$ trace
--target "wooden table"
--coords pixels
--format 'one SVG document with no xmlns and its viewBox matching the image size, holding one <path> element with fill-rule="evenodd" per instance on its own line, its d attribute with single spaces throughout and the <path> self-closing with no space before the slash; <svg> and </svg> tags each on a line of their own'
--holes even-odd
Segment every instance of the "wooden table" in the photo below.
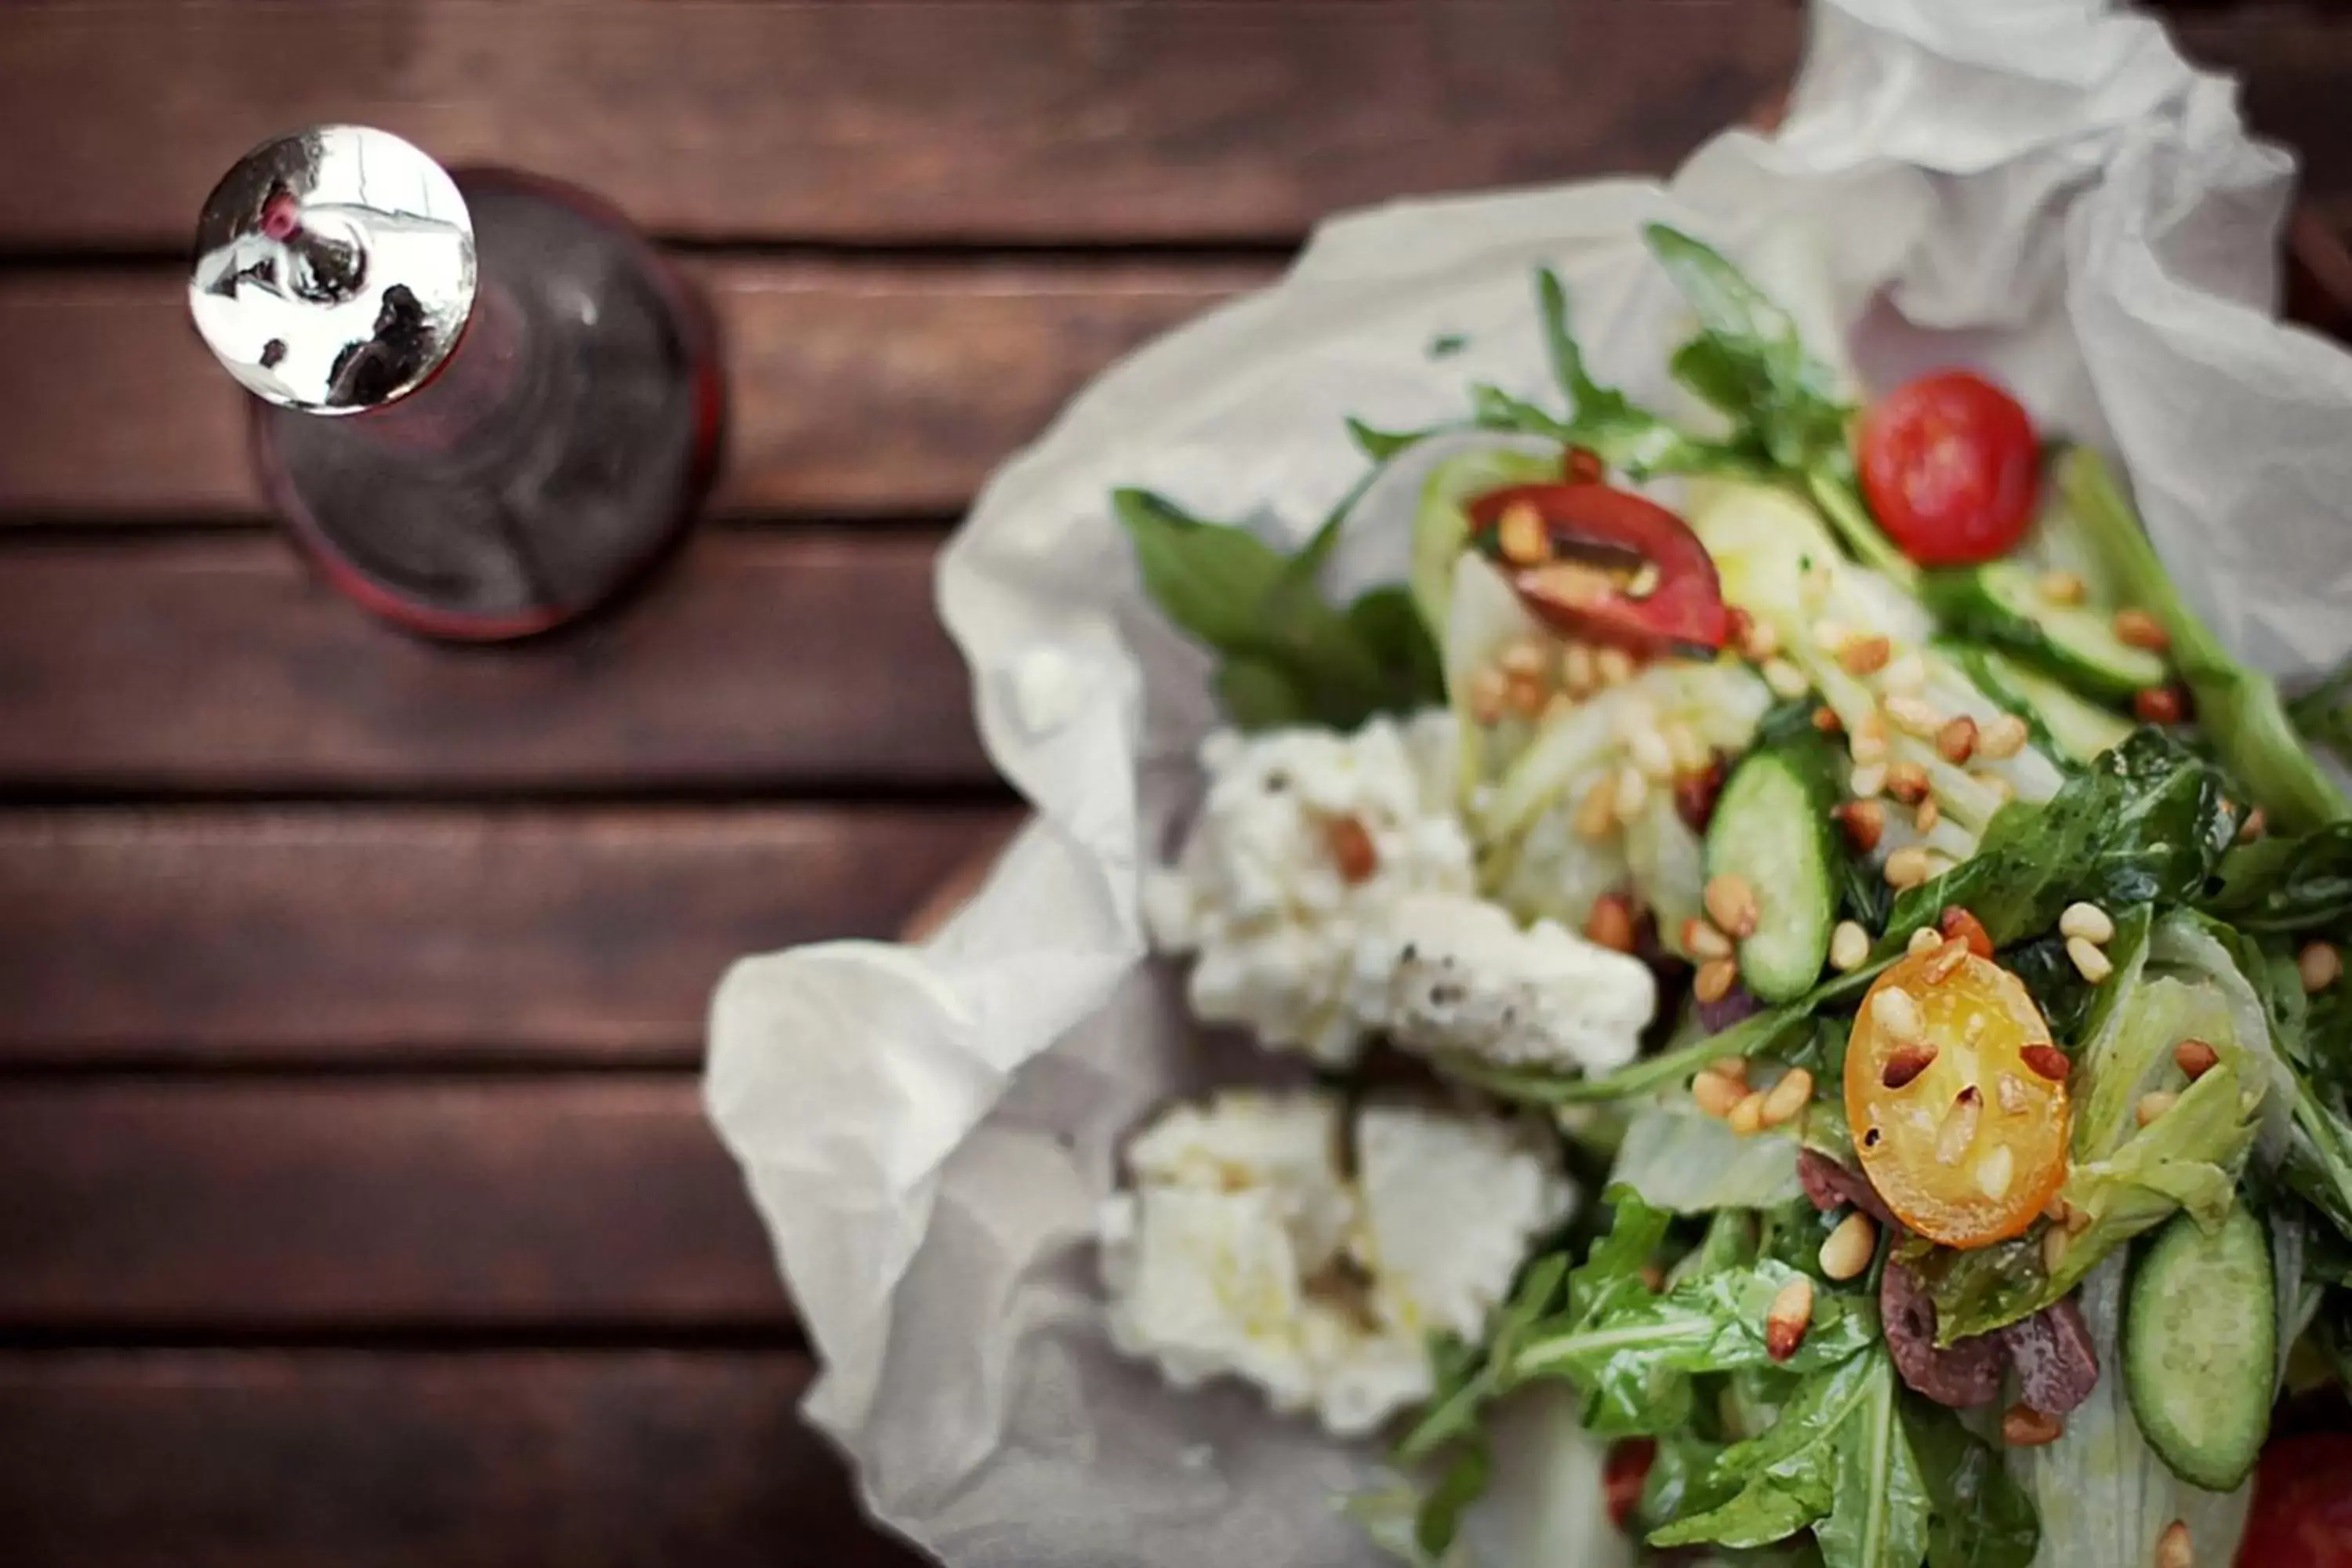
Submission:
<svg viewBox="0 0 2352 1568">
<path fill-rule="evenodd" d="M 886 933 L 1013 814 L 970 726 L 964 676 L 930 609 L 933 552 L 978 482 L 1097 367 L 1167 326 L 1272 276 L 1318 213 L 1396 194 L 1668 167 L 1712 130 L 1770 99 L 1798 55 L 1801 18 L 1779 0 L 650 3 L 646 0 L 15 0 L 0 9 L 0 1562 L 94 1564 L 901 1563 L 858 1520 L 839 1467 L 793 1414 L 811 1365 L 735 1173 L 700 1118 L 696 1079 L 708 990 L 730 956 L 821 936 Z M 544 644 L 491 652 L 433 648 L 384 630 L 312 583 L 261 515 L 241 442 L 245 407 L 185 323 L 180 254 L 202 194 L 250 142 L 320 118 L 383 124 L 452 161 L 504 160 L 598 187 L 685 255 L 726 325 L 735 424 L 716 518 L 626 613 Z M 2251 71 L 2254 116 L 2305 148 L 2321 213 L 2352 198 L 2352 140 L 2341 132 L 2352 19 L 2301 6 L 2189 10 L 2192 48 Z"/>
</svg>

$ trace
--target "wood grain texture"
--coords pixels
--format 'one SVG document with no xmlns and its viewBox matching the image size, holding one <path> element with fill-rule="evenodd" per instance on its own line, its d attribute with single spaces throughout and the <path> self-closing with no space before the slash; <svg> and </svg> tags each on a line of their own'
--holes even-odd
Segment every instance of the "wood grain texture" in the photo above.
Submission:
<svg viewBox="0 0 2352 1568">
<path fill-rule="evenodd" d="M 1097 371 L 1149 337 L 1274 274 L 1270 264 L 991 261 L 959 264 L 695 258 L 687 264 L 719 317 L 730 397 L 729 440 L 714 507 L 721 513 L 804 516 L 935 515 L 961 510 L 991 468 L 1041 431 L 1064 401 Z M 0 279 L 0 520 L 253 518 L 264 511 L 246 442 L 247 397 L 209 356 L 188 321 L 181 270 L 162 267 L 97 273 L 37 268 Z M 0 40 L 16 14 L 0 7 Z"/>
<path fill-rule="evenodd" d="M 999 808 L 874 807 L 688 810 L 213 809 L 20 812 L 0 817 L 0 1063 L 237 1062 L 398 1063 L 574 1059 L 689 1065 L 698 1061 L 709 991 L 734 957 L 824 937 L 891 934 L 937 882 L 1008 821 Z"/>
<path fill-rule="evenodd" d="M 558 1353 L 379 1354 L 320 1352 L 0 1354 L 0 1535 L 12 1568 L 645 1568 L 687 1563 L 695 1568 L 914 1568 L 916 1554 L 876 1534 L 858 1518 L 838 1460 L 793 1412 L 810 1372 L 793 1353 Z"/>
<path fill-rule="evenodd" d="M 1801 17 L 1774 0 L 1307 0 L 1276 5 L 1156 0 L 1148 5 L 1036 5 L 1019 0 L 864 0 L 853 5 L 434 0 L 121 0 L 110 5 L 0 7 L 0 145 L 42 148 L 0 187 L 0 245 L 179 247 L 213 181 L 247 148 L 290 125 L 331 119 L 379 125 L 409 136 L 445 160 L 507 163 L 596 187 L 658 233 L 702 237 L 914 241 L 1286 240 L 1328 210 L 1394 195 L 1668 166 L 1783 79 L 1796 58 Z M 282 60 L 267 93 L 253 90 L 255 59 Z"/>
<path fill-rule="evenodd" d="M 11 551 L 0 581 L 0 785 L 308 793 L 345 789 L 849 788 L 876 782 L 984 785 L 994 777 L 973 731 L 968 679 L 932 605 L 932 537 L 737 532 L 704 529 L 635 605 L 548 640 L 489 650 L 433 645 L 391 632 L 315 580 L 287 542 L 268 532 L 37 544 Z"/>
<path fill-rule="evenodd" d="M 56 1080 L 0 1085 L 0 1327 L 89 1332 L 133 1329 L 190 1336 L 435 1328 L 589 1329 L 657 1323 L 670 1329 L 785 1329 L 790 1310 L 738 1173 L 702 1115 L 697 1083 L 683 1078 L 616 1075 L 552 1080 Z"/>
</svg>

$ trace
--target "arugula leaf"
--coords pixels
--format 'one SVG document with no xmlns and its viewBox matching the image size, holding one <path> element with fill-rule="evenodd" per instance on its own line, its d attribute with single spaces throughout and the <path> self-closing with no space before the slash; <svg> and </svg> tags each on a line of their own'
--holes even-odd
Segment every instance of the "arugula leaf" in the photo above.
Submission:
<svg viewBox="0 0 2352 1568">
<path fill-rule="evenodd" d="M 1656 1547 L 1713 1543 L 1737 1548 L 1766 1546 L 1811 1526 L 1827 1568 L 1917 1568 L 1929 1549 L 1931 1500 L 1903 1420 L 1892 1359 L 1880 1347 L 1850 1356 L 1810 1377 L 1769 1431 L 1726 1451 L 1710 1479 L 1733 1489 L 1727 1501 L 1654 1531 L 1648 1539 Z"/>
<path fill-rule="evenodd" d="M 1486 1490 L 1492 1476 L 1492 1456 L 1486 1443 L 1479 1441 L 1466 1445 L 1455 1457 L 1423 1501 L 1414 1521 L 1415 1542 L 1429 1558 L 1441 1558 L 1452 1548 L 1465 1512 Z"/>
<path fill-rule="evenodd" d="M 1842 994 L 1859 992 L 1851 983 L 1860 977 L 1864 985 L 1891 958 L 1845 977 L 1792 1003 L 1754 1015 L 1727 1030 L 1628 1064 L 1597 1079 L 1566 1075 L 1550 1069 L 1500 1067 L 1475 1057 L 1438 1054 L 1428 1058 L 1438 1072 L 1455 1081 L 1513 1102 L 1551 1106 L 1612 1101 L 1657 1091 L 1682 1083 L 1718 1057 L 1773 1057 L 1792 1047 L 1805 1032 L 1816 1007 Z"/>
<path fill-rule="evenodd" d="M 1452 1443 L 1476 1438 L 1478 1420 L 1487 1405 L 1505 1391 L 1502 1373 L 1521 1338 L 1561 1304 L 1570 1275 L 1570 1259 L 1557 1252 L 1536 1259 L 1524 1268 L 1511 1296 L 1497 1315 L 1486 1345 L 1474 1345 L 1448 1337 L 1439 1337 L 1431 1347 L 1435 1373 L 1434 1389 L 1418 1418 L 1397 1445 L 1394 1457 L 1401 1465 L 1413 1463 L 1432 1456 Z"/>
<path fill-rule="evenodd" d="M 2032 1498 L 2006 1469 L 2000 1453 L 1969 1431 L 1953 1411 L 1906 1391 L 1901 1398 L 1901 1421 L 1926 1484 L 1930 1504 L 1927 1568 L 2029 1568 L 2040 1546 L 2040 1524 Z"/>
<path fill-rule="evenodd" d="M 2039 805 L 2012 802 L 1994 815 L 1974 857 L 1896 899 L 1878 953 L 1899 952 L 1912 932 L 1933 922 L 1946 906 L 1958 904 L 1974 912 L 1997 948 L 2040 935 L 2053 927 L 2067 904 L 2081 899 L 2111 910 L 2185 902 L 2203 893 L 2205 882 L 2235 838 L 2238 824 L 2218 773 L 2159 729 L 2144 726 Z"/>
<path fill-rule="evenodd" d="M 1565 1378 L 1585 1395 L 1584 1426 L 1594 1434 L 1612 1436 L 1672 1433 L 1689 1424 L 1695 1410 L 1694 1375 L 1776 1366 L 1797 1374 L 1853 1356 L 1878 1338 L 1876 1313 L 1864 1298 L 1823 1289 L 1817 1294 L 1811 1325 L 1795 1355 L 1776 1363 L 1767 1347 L 1765 1322 L 1772 1300 L 1799 1272 L 1776 1259 L 1690 1272 L 1656 1293 L 1640 1274 L 1664 1241 L 1670 1216 L 1621 1184 L 1609 1191 L 1615 1215 L 1613 1228 L 1570 1279 L 1568 1312 L 1531 1331 L 1507 1364 L 1511 1384 L 1541 1377 Z"/>
<path fill-rule="evenodd" d="M 2233 658 L 2180 595 L 2120 487 L 2099 455 L 2077 447 L 2059 459 L 2056 472 L 2063 515 L 2116 585 L 2124 601 L 2146 609 L 2158 619 L 2170 637 L 2170 657 L 2194 697 L 2199 724 L 2230 773 L 2243 784 L 2272 820 L 2283 828 L 2300 829 L 2352 817 L 2352 803 L 2320 767 L 2296 731 L 2272 678 Z"/>
<path fill-rule="evenodd" d="M 1440 426 L 1408 431 L 1387 431 L 1375 427 L 1354 416 L 1349 416 L 1345 421 L 1346 428 L 1357 447 L 1376 463 L 1383 463 L 1424 439 L 1442 433 L 1447 426 Z"/>
<path fill-rule="evenodd" d="M 1432 339 L 1425 351 L 1427 357 L 1435 360 L 1452 357 L 1463 352 L 1468 345 L 1469 338 L 1461 332 L 1445 332 Z"/>
<path fill-rule="evenodd" d="M 1403 589 L 1375 588 L 1343 611 L 1328 605 L 1315 589 L 1314 575 L 1336 537 L 1336 515 L 1297 556 L 1286 556 L 1239 527 L 1205 522 L 1151 492 L 1129 489 L 1114 492 L 1114 510 L 1132 542 L 1146 590 L 1176 626 L 1222 657 L 1216 687 L 1232 721 L 1245 730 L 1309 722 L 1351 730 L 1380 712 L 1406 712 L 1444 701 L 1437 652 Z"/>
<path fill-rule="evenodd" d="M 2275 834 L 2231 848 L 2217 868 L 2215 884 L 2197 906 L 2245 931 L 2300 931 L 2338 927 L 2352 920 L 2352 822 L 2335 822 L 2299 836 Z"/>
<path fill-rule="evenodd" d="M 2348 662 L 2329 674 L 2316 686 L 2286 702 L 2288 717 L 2301 733 L 2335 752 L 2341 758 L 2352 759 L 2352 662 Z"/>
</svg>

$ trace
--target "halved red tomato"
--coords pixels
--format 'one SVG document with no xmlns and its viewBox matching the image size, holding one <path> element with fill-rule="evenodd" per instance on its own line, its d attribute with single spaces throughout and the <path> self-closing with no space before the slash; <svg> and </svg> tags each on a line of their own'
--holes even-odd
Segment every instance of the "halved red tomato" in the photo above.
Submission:
<svg viewBox="0 0 2352 1568">
<path fill-rule="evenodd" d="M 2352 1568 L 2352 1434 L 2319 1431 L 2275 1440 L 2265 1450 L 2257 1473 L 2248 1530 L 2237 1559 L 2240 1568 Z"/>
<path fill-rule="evenodd" d="M 2039 489 L 2040 455 L 2033 426 L 2023 407 L 2005 391 L 1971 372 L 1938 372 L 1907 383 L 1866 412 L 1859 426 L 1857 458 L 1865 496 L 1881 527 L 1911 559 L 1926 566 L 1970 565 L 2000 556 L 2016 544 L 2032 520 Z"/>
<path fill-rule="evenodd" d="M 1529 610 L 1567 635 L 1612 643 L 1644 655 L 1678 651 L 1705 656 L 1724 647 L 1732 622 L 1713 560 L 1696 536 L 1676 514 L 1638 494 L 1597 482 L 1579 481 L 1514 485 L 1476 496 L 1468 505 L 1473 543 L 1503 566 Z"/>
</svg>

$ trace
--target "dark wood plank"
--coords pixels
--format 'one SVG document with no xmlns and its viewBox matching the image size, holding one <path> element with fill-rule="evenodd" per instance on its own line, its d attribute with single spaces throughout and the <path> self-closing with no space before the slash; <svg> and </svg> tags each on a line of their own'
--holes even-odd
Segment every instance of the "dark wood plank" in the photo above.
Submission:
<svg viewBox="0 0 2352 1568">
<path fill-rule="evenodd" d="M 993 808 L 805 808 L 711 810 L 206 809 L 17 812 L 0 825 L 0 1062 L 591 1060 L 688 1064 L 698 1059 L 709 987 L 735 956 L 823 937 L 891 934 L 937 881 L 1003 827 L 1008 814 Z"/>
<path fill-rule="evenodd" d="M 737 1170 L 703 1117 L 697 1081 L 684 1076 L 453 1080 L 301 1079 L 39 1081 L 0 1086 L 0 1327 L 99 1332 L 130 1331 L 192 1335 L 467 1328 L 787 1328 L 790 1310 Z"/>
<path fill-rule="evenodd" d="M 0 581 L 0 784 L 132 790 L 533 789 L 851 787 L 866 783 L 984 784 L 993 777 L 972 729 L 968 678 L 933 608 L 930 536 L 743 533 L 705 529 L 635 605 L 559 637 L 496 650 L 444 647 L 394 634 L 314 580 L 289 545 L 268 532 L 47 543 L 11 551 Z"/>
<path fill-rule="evenodd" d="M 991 467 L 1035 435 L 1084 380 L 1133 346 L 1274 272 L 1270 265 L 995 262 L 924 264 L 704 259 L 688 264 L 721 320 L 731 399 L 726 462 L 715 504 L 721 512 L 819 516 L 940 514 L 961 509 Z M 187 319 L 182 272 L 163 266 L 112 273 L 37 269 L 0 277 L 0 519 L 256 517 L 263 510 L 244 438 L 247 400 L 206 353 Z M 0 57 L 13 14 L 0 8 Z"/>
<path fill-rule="evenodd" d="M 657 231 L 702 237 L 894 240 L 1292 239 L 1326 210 L 1399 195 L 1633 170 L 1662 171 L 1782 79 L 1797 57 L 1801 16 L 1773 0 L 1339 0 L 1286 4 L 1034 5 L 1020 0 L 862 0 L 858 5 L 439 0 L 132 0 L 102 6 L 18 5 L 0 9 L 0 145 L 41 149 L 0 188 L 0 245 L 180 246 L 210 184 L 249 145 L 307 121 L 352 120 L 404 132 L 446 160 L 506 162 L 598 187 Z M 255 60 L 279 62 L 256 91 Z"/>
<path fill-rule="evenodd" d="M 915 1554 L 885 1540 L 859 1520 L 838 1460 L 793 1411 L 809 1376 L 806 1362 L 790 1353 L 380 1354 L 310 1352 L 0 1355 L 0 1537 L 13 1568 L 633 1568 L 690 1563 L 696 1568 L 913 1568 Z"/>
<path fill-rule="evenodd" d="M 2317 4 L 2260 0 L 2221 7 L 2179 7 L 2168 19 L 2185 53 L 2202 65 L 2229 71 L 2242 79 L 2241 108 L 2256 132 L 2288 144 L 2299 157 L 2304 197 L 2326 205 L 2352 199 L 2352 136 L 2347 136 L 2344 110 L 2352 73 L 2352 11 L 2331 0 Z"/>
</svg>

